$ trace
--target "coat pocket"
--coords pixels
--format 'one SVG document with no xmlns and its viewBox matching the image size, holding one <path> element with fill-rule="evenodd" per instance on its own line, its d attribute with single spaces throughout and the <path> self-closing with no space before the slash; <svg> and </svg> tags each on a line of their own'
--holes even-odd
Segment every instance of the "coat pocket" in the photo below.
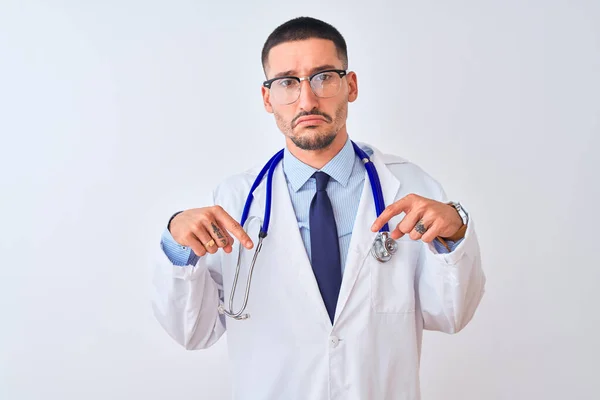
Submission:
<svg viewBox="0 0 600 400">
<path fill-rule="evenodd" d="M 422 243 L 418 241 L 406 240 L 402 238 L 398 242 L 398 250 L 388 262 L 382 263 L 378 261 L 370 255 L 367 262 L 370 270 L 371 284 L 371 302 L 373 310 L 378 313 L 409 313 L 415 311 L 415 294 L 414 285 L 415 273 Z"/>
</svg>

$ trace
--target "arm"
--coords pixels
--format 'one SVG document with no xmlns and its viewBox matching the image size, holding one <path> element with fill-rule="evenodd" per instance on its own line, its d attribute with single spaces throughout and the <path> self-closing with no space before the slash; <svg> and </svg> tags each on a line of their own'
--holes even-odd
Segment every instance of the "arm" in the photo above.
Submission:
<svg viewBox="0 0 600 400">
<path fill-rule="evenodd" d="M 448 333 L 456 333 L 463 329 L 472 318 L 483 296 L 486 279 L 482 267 L 479 246 L 472 219 L 470 218 L 464 239 L 455 247 L 451 253 L 439 253 L 432 243 L 424 243 L 419 261 L 416 278 L 417 297 L 419 301 L 424 325 L 424 329 L 440 331 Z"/>
<path fill-rule="evenodd" d="M 391 233 L 393 240 L 409 233 L 411 240 L 422 240 L 423 243 L 415 275 L 415 292 L 420 311 L 422 315 L 424 329 L 454 333 L 460 331 L 472 318 L 484 292 L 485 276 L 481 267 L 480 251 L 472 219 L 465 225 L 457 211 L 447 203 L 446 195 L 440 185 L 435 182 L 433 199 L 413 194 L 409 194 L 387 207 L 376 220 L 371 229 L 375 232 L 393 216 L 404 212 L 405 216 Z M 454 242 L 453 247 L 446 249 L 443 245 L 448 240 Z M 441 241 L 437 238 L 446 238 Z"/>
<path fill-rule="evenodd" d="M 207 348 L 216 343 L 225 331 L 225 322 L 224 317 L 218 313 L 218 306 L 223 297 L 222 290 L 222 280 L 220 270 L 220 261 L 221 253 L 207 254 L 199 259 L 195 265 L 178 266 L 173 264 L 161 249 L 154 267 L 154 271 L 152 304 L 155 317 L 161 325 L 173 339 L 187 349 L 200 349 Z"/>
<path fill-rule="evenodd" d="M 177 242 L 172 236 L 168 225 L 162 235 L 160 246 L 157 252 L 154 268 L 152 304 L 154 314 L 159 323 L 175 341 L 187 349 L 203 349 L 211 346 L 225 333 L 225 317 L 219 314 L 217 308 L 223 296 L 221 269 L 221 261 L 222 251 L 211 254 L 207 252 L 201 257 L 196 256 L 190 246 L 185 246 Z"/>
<path fill-rule="evenodd" d="M 449 247 L 449 251 L 436 239 L 429 243 L 425 243 L 422 250 L 417 271 L 417 292 L 424 324 L 424 329 L 440 331 L 448 333 L 456 333 L 463 329 L 473 317 L 484 293 L 486 278 L 482 269 L 479 245 L 475 231 L 473 220 L 469 216 L 467 224 L 462 226 L 446 243 Z M 446 203 L 447 199 L 444 190 L 439 186 L 438 202 Z"/>
</svg>

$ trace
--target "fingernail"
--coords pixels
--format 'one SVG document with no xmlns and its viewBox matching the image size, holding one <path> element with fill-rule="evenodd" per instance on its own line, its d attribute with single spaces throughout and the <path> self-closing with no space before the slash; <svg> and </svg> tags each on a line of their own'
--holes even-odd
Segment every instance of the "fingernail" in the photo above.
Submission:
<svg viewBox="0 0 600 400">
<path fill-rule="evenodd" d="M 250 242 L 246 242 L 246 247 L 248 248 L 252 248 L 253 245 L 252 242 L 248 241 Z"/>
</svg>

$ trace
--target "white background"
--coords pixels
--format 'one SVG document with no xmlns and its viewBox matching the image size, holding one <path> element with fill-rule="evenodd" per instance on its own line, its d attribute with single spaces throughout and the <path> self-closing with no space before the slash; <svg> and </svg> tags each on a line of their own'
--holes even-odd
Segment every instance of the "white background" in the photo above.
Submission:
<svg viewBox="0 0 600 400">
<path fill-rule="evenodd" d="M 206 191 L 226 176 L 263 162 L 285 143 L 270 114 L 264 112 L 260 96 L 261 73 L 260 52 L 265 39 L 276 26 L 295 16 L 308 15 L 329 21 L 343 33 L 349 46 L 350 69 L 358 73 L 359 98 L 350 108 L 348 127 L 351 137 L 416 162 L 442 183 L 451 198 L 462 201 L 476 220 L 488 282 L 486 295 L 472 323 L 457 336 L 426 332 L 422 360 L 423 400 L 444 399 L 598 399 L 600 395 L 598 330 L 600 326 L 598 235 L 600 115 L 600 4 L 596 1 L 395 1 L 291 2 L 209 1 L 0 1 L 0 399 L 229 399 L 229 377 L 225 338 L 209 350 L 189 352 L 175 344 L 153 319 L 150 305 L 152 258 L 167 219 L 176 210 L 193 207 Z"/>
</svg>

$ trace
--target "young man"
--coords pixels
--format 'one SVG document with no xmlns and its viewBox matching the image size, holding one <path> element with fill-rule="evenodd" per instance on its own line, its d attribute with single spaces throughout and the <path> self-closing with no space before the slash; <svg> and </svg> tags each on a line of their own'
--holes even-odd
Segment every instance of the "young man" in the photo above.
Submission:
<svg viewBox="0 0 600 400">
<path fill-rule="evenodd" d="M 334 27 L 313 18 L 298 18 L 282 24 L 267 38 L 261 58 L 267 79 L 261 90 L 266 111 L 274 114 L 277 125 L 285 137 L 283 161 L 273 166 L 270 220 L 267 237 L 257 245 L 237 221 L 244 209 L 247 197 L 261 169 L 256 167 L 227 179 L 212 192 L 208 204 L 174 214 L 162 236 L 160 261 L 156 267 L 155 315 L 167 332 L 188 350 L 211 347 L 227 329 L 234 399 L 419 399 L 419 361 L 423 328 L 455 334 L 471 320 L 484 292 L 485 280 L 473 223 L 459 203 L 448 202 L 440 184 L 415 165 L 397 156 L 384 154 L 370 144 L 357 144 L 367 155 L 378 174 L 379 186 L 349 137 L 346 125 L 348 106 L 358 95 L 357 75 L 348 71 L 347 43 Z M 240 310 L 248 273 L 256 244 L 261 250 L 253 274 L 247 309 L 249 319 L 227 318 L 223 310 Z M 385 223 L 389 223 L 390 237 L 396 240 L 396 252 L 375 256 L 372 246 Z M 265 179 L 256 188 L 248 215 L 262 219 L 269 191 Z M 243 254 L 236 298 L 230 302 L 239 251 Z M 386 209 L 377 218 L 375 192 L 381 191 Z M 256 238 L 256 228 L 246 228 Z M 244 247 L 232 247 L 237 239 Z"/>
</svg>

